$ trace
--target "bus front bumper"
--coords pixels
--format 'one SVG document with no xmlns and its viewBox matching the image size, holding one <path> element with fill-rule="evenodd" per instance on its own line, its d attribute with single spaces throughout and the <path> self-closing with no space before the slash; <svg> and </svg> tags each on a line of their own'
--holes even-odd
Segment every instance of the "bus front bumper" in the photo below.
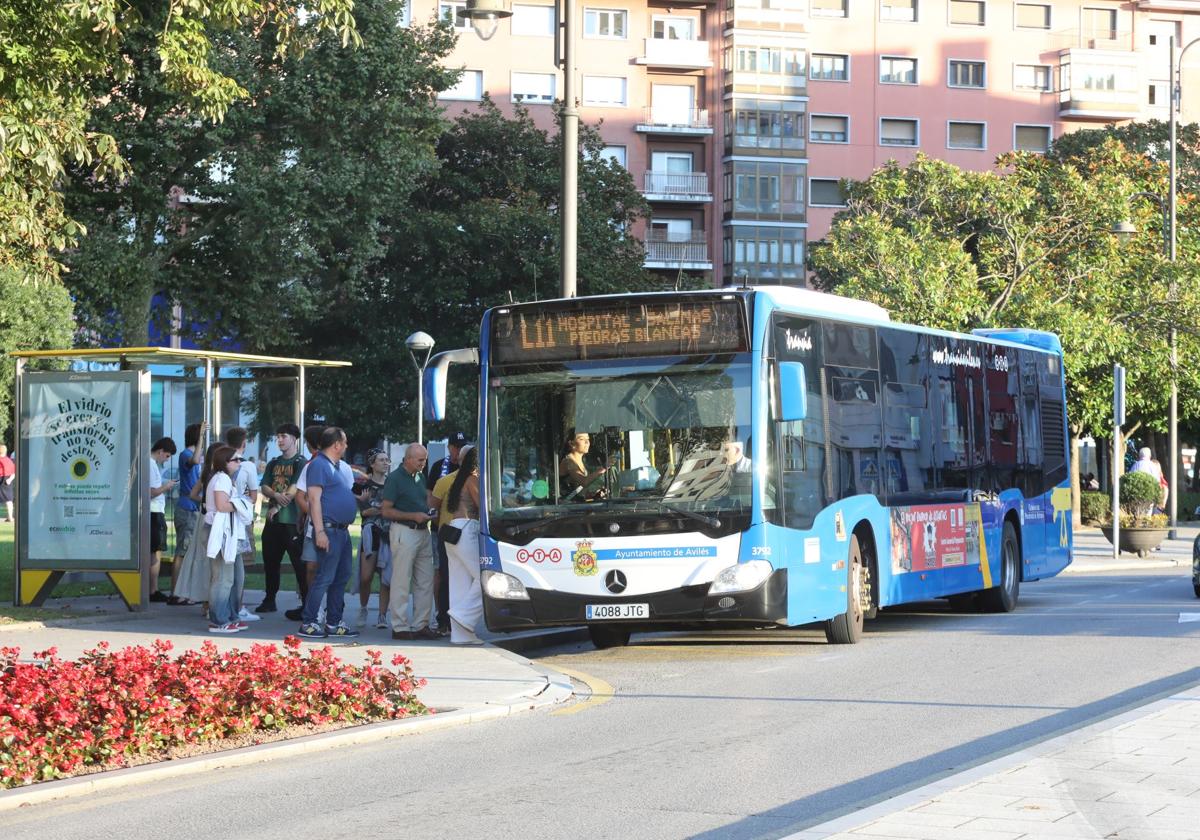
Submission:
<svg viewBox="0 0 1200 840">
<path fill-rule="evenodd" d="M 483 595 L 486 625 L 492 632 L 508 632 L 542 627 L 579 625 L 587 623 L 586 607 L 590 605 L 647 604 L 649 617 L 630 620 L 607 620 L 595 623 L 646 626 L 691 625 L 709 623 L 755 625 L 786 623 L 787 614 L 787 578 L 785 569 L 777 569 L 764 582 L 754 589 L 731 593 L 709 594 L 709 583 L 635 596 L 607 597 L 528 588 L 529 600 L 502 600 Z"/>
</svg>

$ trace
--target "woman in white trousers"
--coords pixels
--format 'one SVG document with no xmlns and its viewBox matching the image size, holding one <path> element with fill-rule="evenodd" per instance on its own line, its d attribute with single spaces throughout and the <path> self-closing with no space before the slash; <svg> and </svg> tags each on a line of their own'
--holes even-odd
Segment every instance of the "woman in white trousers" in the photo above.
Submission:
<svg viewBox="0 0 1200 840">
<path fill-rule="evenodd" d="M 483 643 L 475 633 L 483 612 L 478 549 L 479 523 L 478 452 L 474 447 L 464 447 L 460 455 L 460 467 L 453 475 L 447 493 L 447 509 L 450 514 L 450 527 L 459 531 L 456 542 L 445 540 L 449 564 L 451 643 L 458 645 L 478 645 Z M 442 502 L 434 488 L 435 503 Z"/>
</svg>

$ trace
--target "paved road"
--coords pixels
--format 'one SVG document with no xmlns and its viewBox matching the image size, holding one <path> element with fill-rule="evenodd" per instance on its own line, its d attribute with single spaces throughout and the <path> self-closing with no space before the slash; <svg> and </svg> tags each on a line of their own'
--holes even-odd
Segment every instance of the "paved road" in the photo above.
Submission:
<svg viewBox="0 0 1200 840">
<path fill-rule="evenodd" d="M 771 837 L 793 832 L 1036 741 L 1171 693 L 1200 680 L 1200 623 L 1180 623 L 1179 614 L 1200 612 L 1188 576 L 1175 570 L 1147 573 L 1066 577 L 1023 587 L 1020 611 L 1009 615 L 955 615 L 936 604 L 884 614 L 859 647 L 830 648 L 815 629 L 707 636 L 670 634 L 638 638 L 629 649 L 594 652 L 581 644 L 543 651 L 541 663 L 586 674 L 593 685 L 611 684 L 615 696 L 548 713 L 244 768 L 86 801 L 63 803 L 0 816 L 5 840 L 170 834 L 204 838 L 585 837 Z"/>
</svg>

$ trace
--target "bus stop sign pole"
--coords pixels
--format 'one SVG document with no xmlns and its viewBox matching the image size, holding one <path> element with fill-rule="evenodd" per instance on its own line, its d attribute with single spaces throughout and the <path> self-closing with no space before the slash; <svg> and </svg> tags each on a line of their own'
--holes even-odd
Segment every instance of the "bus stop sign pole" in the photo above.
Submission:
<svg viewBox="0 0 1200 840">
<path fill-rule="evenodd" d="M 1119 558 L 1120 507 L 1119 502 L 1120 476 L 1120 467 L 1123 462 L 1123 453 L 1121 445 L 1121 428 L 1125 421 L 1125 369 L 1117 363 L 1113 369 L 1114 396 L 1113 401 L 1113 442 L 1112 465 L 1112 500 L 1111 504 L 1113 560 Z"/>
</svg>

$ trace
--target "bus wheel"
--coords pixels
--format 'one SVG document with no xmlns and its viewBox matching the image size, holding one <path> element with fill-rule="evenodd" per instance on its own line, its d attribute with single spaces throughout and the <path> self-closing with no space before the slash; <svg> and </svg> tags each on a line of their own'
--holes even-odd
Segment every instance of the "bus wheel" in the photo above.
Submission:
<svg viewBox="0 0 1200 840">
<path fill-rule="evenodd" d="M 606 649 L 626 646 L 629 642 L 631 635 L 631 630 L 613 627 L 589 625 L 588 629 L 593 645 L 598 649 Z"/>
<path fill-rule="evenodd" d="M 1020 552 L 1015 529 L 1010 521 L 1004 523 L 1001 547 L 1001 579 L 999 585 L 979 593 L 983 608 L 989 612 L 1010 612 L 1015 609 L 1019 597 L 1020 573 Z"/>
<path fill-rule="evenodd" d="M 864 613 L 863 606 L 863 557 L 857 535 L 853 535 L 849 547 L 846 602 L 847 611 L 825 622 L 825 633 L 828 642 L 832 644 L 853 644 L 859 641 L 863 632 Z"/>
</svg>

